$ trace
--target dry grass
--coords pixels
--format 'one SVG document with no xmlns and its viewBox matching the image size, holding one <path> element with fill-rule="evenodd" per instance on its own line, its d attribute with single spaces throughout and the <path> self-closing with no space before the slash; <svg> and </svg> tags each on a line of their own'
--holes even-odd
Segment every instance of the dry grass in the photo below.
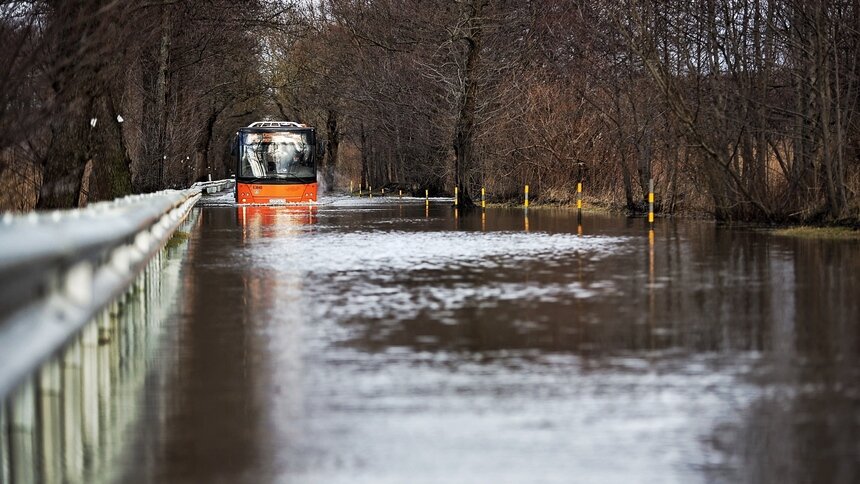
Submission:
<svg viewBox="0 0 860 484">
<path fill-rule="evenodd" d="M 843 240 L 860 240 L 860 230 L 855 228 L 841 227 L 826 227 L 804 226 L 792 227 L 774 230 L 773 234 L 779 236 L 822 239 Z"/>
<path fill-rule="evenodd" d="M 26 212 L 34 209 L 38 199 L 39 188 L 41 184 L 41 172 L 39 168 L 27 161 L 11 157 L 4 153 L 0 163 L 0 211 Z"/>
</svg>

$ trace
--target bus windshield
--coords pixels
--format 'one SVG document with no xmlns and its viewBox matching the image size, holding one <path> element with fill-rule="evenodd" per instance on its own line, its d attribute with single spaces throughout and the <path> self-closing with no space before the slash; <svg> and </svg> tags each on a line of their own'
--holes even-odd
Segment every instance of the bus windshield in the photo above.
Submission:
<svg viewBox="0 0 860 484">
<path fill-rule="evenodd" d="M 309 142 L 309 132 L 264 132 L 260 133 L 242 133 L 239 178 L 250 178 L 279 180 L 287 180 L 291 179 L 306 180 L 316 176 L 311 146 Z"/>
</svg>

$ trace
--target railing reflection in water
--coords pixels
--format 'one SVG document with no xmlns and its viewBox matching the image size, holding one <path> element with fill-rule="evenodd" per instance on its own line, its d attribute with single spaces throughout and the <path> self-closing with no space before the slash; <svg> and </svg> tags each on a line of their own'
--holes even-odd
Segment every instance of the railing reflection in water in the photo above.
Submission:
<svg viewBox="0 0 860 484">
<path fill-rule="evenodd" d="M 165 247 L 155 255 L 128 290 L 102 311 L 62 350 L 45 363 L 0 404 L 0 483 L 59 482 L 91 482 L 110 477 L 101 475 L 108 463 L 120 457 L 127 441 L 125 433 L 141 410 L 139 402 L 150 363 L 157 347 L 162 323 L 170 310 L 179 280 L 179 263 L 186 251 L 186 232 L 197 220 L 197 212 L 192 212 Z"/>
</svg>

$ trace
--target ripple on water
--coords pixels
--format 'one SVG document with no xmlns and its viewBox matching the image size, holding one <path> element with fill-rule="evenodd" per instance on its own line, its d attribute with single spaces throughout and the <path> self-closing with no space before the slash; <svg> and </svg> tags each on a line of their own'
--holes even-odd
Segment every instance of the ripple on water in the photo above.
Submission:
<svg viewBox="0 0 860 484">
<path fill-rule="evenodd" d="M 402 231 L 360 232 L 313 234 L 313 249 L 300 239 L 262 239 L 249 247 L 247 255 L 259 263 L 269 267 L 299 271 L 318 275 L 355 271 L 371 273 L 378 271 L 394 272 L 427 269 L 444 269 L 478 267 L 495 268 L 525 261 L 539 259 L 545 262 L 579 255 L 586 256 L 592 261 L 603 258 L 624 249 L 629 237 L 581 236 L 562 234 L 503 232 L 406 232 Z"/>
<path fill-rule="evenodd" d="M 311 283 L 304 286 L 307 296 L 314 298 L 310 309 L 320 318 L 334 322 L 363 318 L 394 321 L 417 318 L 420 314 L 429 314 L 444 324 L 457 324 L 451 312 L 467 308 L 493 308 L 505 303 L 525 301 L 529 304 L 556 303 L 573 299 L 586 299 L 617 292 L 614 281 L 597 279 L 586 282 L 572 280 L 562 271 L 545 269 L 583 258 L 592 262 L 626 250 L 627 237 L 581 236 L 566 234 L 500 232 L 377 232 L 360 231 L 344 233 L 313 233 L 313 248 L 301 237 L 258 240 L 246 248 L 243 255 L 255 265 Z M 533 269 L 529 274 L 523 271 L 523 267 Z"/>
</svg>

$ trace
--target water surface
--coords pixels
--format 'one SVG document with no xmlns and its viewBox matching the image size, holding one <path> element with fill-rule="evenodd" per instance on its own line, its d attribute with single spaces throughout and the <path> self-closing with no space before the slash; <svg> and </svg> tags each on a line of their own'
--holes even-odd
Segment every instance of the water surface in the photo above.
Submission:
<svg viewBox="0 0 860 484">
<path fill-rule="evenodd" d="M 150 370 L 141 419 L 127 433 L 125 456 L 115 462 L 122 480 L 160 482 L 417 483 L 632 482 L 856 482 L 860 477 L 860 246 L 857 242 L 783 239 L 756 230 L 720 228 L 704 221 L 659 221 L 651 238 L 643 221 L 588 213 L 578 222 L 574 211 L 498 209 L 456 214 L 442 201 L 426 209 L 422 201 L 328 199 L 318 207 L 201 207 L 182 269 L 176 312 L 165 322 L 161 355 Z"/>
</svg>

